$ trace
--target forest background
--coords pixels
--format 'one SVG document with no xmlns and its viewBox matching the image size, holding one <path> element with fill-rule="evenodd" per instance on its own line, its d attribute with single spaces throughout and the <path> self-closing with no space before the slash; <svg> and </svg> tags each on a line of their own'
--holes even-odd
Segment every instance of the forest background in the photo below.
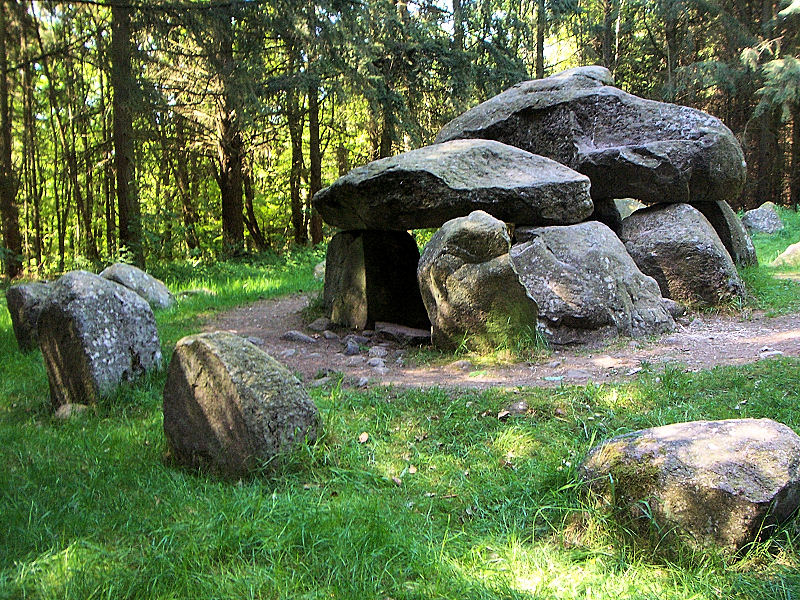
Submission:
<svg viewBox="0 0 800 600">
<path fill-rule="evenodd" d="M 0 207 L 5 277 L 43 276 L 73 268 L 93 268 L 118 259 L 137 264 L 183 259 L 200 260 L 321 243 L 328 231 L 310 206 L 311 195 L 355 166 L 430 143 L 441 126 L 466 109 L 521 81 L 580 65 L 599 64 L 610 68 L 619 87 L 643 97 L 701 108 L 721 118 L 743 144 L 748 164 L 748 184 L 733 208 L 752 208 L 766 201 L 797 206 L 800 202 L 800 1 L 746 0 L 394 0 L 343 1 L 245 0 L 154 2 L 119 0 L 63 2 L 0 0 Z"/>
</svg>

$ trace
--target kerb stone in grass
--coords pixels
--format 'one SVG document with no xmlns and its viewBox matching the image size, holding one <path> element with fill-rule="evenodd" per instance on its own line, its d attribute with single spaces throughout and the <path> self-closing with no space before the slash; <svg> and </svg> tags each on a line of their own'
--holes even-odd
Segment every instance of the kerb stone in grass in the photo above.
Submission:
<svg viewBox="0 0 800 600">
<path fill-rule="evenodd" d="M 700 421 L 675 424 L 633 432 L 605 441 L 591 451 L 581 467 L 581 475 L 591 488 L 605 498 L 640 531 L 651 526 L 651 517 L 660 531 L 682 532 L 689 543 L 699 547 L 717 546 L 725 551 L 734 551 L 770 533 L 774 526 L 790 517 L 800 504 L 800 437 L 787 426 L 768 419 L 734 419 L 721 421 Z"/>
<path fill-rule="evenodd" d="M 48 284 L 35 282 L 31 283 L 10 286 L 6 292 L 7 306 L 11 317 L 13 329 L 20 350 L 26 352 L 38 348 L 38 322 L 43 305 L 52 292 Z"/>
<path fill-rule="evenodd" d="M 100 396 L 111 393 L 122 381 L 131 381 L 150 370 L 160 368 L 162 357 L 159 339 L 153 312 L 148 303 L 136 293 L 117 283 L 85 271 L 74 271 L 66 274 L 52 284 L 52 293 L 42 308 L 38 324 L 39 342 L 48 375 L 52 403 L 55 409 L 64 404 L 91 404 Z"/>
<path fill-rule="evenodd" d="M 184 337 L 177 344 L 169 368 L 163 396 L 164 429 L 171 455 L 178 463 L 195 468 L 207 468 L 226 478 L 240 477 L 271 462 L 277 456 L 290 450 L 305 439 L 311 441 L 315 440 L 320 427 L 318 410 L 298 379 L 276 360 L 246 340 L 228 332 L 213 332 Z"/>
</svg>

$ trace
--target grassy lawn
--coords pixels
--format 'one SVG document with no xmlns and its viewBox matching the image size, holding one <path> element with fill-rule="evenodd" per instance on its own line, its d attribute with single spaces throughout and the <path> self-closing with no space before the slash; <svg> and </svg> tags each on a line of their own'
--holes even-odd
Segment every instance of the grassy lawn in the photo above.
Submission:
<svg viewBox="0 0 800 600">
<path fill-rule="evenodd" d="M 594 505 L 577 482 L 576 466 L 598 440 L 639 428 L 701 418 L 770 417 L 800 431 L 800 359 L 783 358 L 699 373 L 645 369 L 635 382 L 619 385 L 457 392 L 440 389 L 311 389 L 325 421 L 324 436 L 314 445 L 300 449 L 275 476 L 227 483 L 165 465 L 161 407 L 162 371 L 102 402 L 81 419 L 61 423 L 52 417 L 41 356 L 18 353 L 3 299 L 0 304 L 0 599 L 11 598 L 186 598 L 496 599 L 500 598 L 785 599 L 800 597 L 800 521 L 790 521 L 772 539 L 734 561 L 717 556 L 658 551 L 636 544 Z M 320 255 L 305 253 L 291 257 L 209 265 L 175 265 L 153 270 L 174 290 L 205 288 L 215 294 L 197 294 L 157 316 L 166 362 L 177 339 L 196 330 L 211 312 L 292 291 L 318 289 L 311 272 Z M 798 284 L 773 278 L 773 270 L 763 265 L 746 273 L 759 306 L 775 312 L 798 311 Z M 495 417 L 507 404 L 525 399 L 531 412 L 500 421 Z M 774 242 L 755 238 L 760 254 Z"/>
</svg>

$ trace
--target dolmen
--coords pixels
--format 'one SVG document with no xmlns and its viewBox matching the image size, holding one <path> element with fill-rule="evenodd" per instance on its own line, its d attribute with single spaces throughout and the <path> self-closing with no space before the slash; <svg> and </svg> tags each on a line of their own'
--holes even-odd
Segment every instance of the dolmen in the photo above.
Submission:
<svg viewBox="0 0 800 600">
<path fill-rule="evenodd" d="M 511 329 L 526 330 L 533 318 L 537 332 L 553 343 L 583 343 L 606 337 L 655 335 L 672 329 L 681 304 L 708 306 L 743 298 L 745 291 L 734 265 L 756 264 L 751 238 L 727 202 L 740 194 L 746 174 L 742 151 L 735 137 L 718 119 L 699 110 L 639 98 L 615 87 L 609 70 L 598 66 L 572 69 L 541 80 L 523 82 L 464 113 L 443 127 L 432 145 L 358 167 L 315 195 L 312 203 L 327 223 L 341 229 L 329 244 L 323 301 L 333 323 L 357 329 L 372 328 L 377 321 L 432 328 L 433 345 L 448 349 L 472 341 L 475 348 L 493 345 Z M 420 256 L 407 230 L 442 227 Z M 621 199 L 648 205 L 624 219 L 616 206 Z"/>
</svg>

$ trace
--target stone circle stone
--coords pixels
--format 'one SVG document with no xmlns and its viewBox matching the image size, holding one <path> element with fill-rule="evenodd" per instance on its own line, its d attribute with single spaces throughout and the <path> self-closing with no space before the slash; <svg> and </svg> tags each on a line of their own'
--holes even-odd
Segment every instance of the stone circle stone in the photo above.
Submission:
<svg viewBox="0 0 800 600">
<path fill-rule="evenodd" d="M 174 305 L 176 300 L 167 287 L 159 280 L 135 266 L 122 263 L 115 263 L 108 267 L 100 273 L 100 276 L 116 282 L 132 290 L 147 300 L 153 309 L 165 309 Z"/>
<path fill-rule="evenodd" d="M 438 227 L 450 219 L 466 215 L 475 210 L 483 210 L 504 221 L 531 224 L 559 224 L 579 222 L 592 214 L 593 206 L 589 193 L 589 179 L 558 162 L 498 142 L 487 140 L 459 140 L 425 147 L 373 162 L 353 170 L 314 196 L 314 206 L 327 223 L 345 230 L 401 230 Z"/>
<path fill-rule="evenodd" d="M 73 271 L 64 275 L 51 285 L 52 293 L 42 307 L 38 327 L 39 341 L 49 381 L 51 399 L 55 409 L 64 404 L 90 404 L 96 402 L 99 397 L 110 393 L 124 381 L 132 381 L 147 372 L 161 367 L 162 354 L 153 311 L 147 301 L 133 291 L 115 282 L 85 271 Z"/>
<path fill-rule="evenodd" d="M 701 547 L 716 546 L 728 551 L 735 551 L 769 533 L 774 525 L 785 521 L 800 505 L 800 438 L 787 426 L 768 419 L 734 419 L 719 421 L 699 421 L 675 424 L 637 431 L 607 440 L 591 450 L 580 468 L 581 478 L 631 522 L 648 528 L 650 516 L 663 532 L 675 528 L 690 544 Z M 651 514 L 643 514 L 645 505 Z"/>
<path fill-rule="evenodd" d="M 746 211 L 742 219 L 742 223 L 749 231 L 754 232 L 772 234 L 782 230 L 784 226 L 777 212 L 775 204 L 771 202 L 766 202 L 755 209 Z"/>
<path fill-rule="evenodd" d="M 24 284 L 13 285 L 8 288 L 6 292 L 7 307 L 11 316 L 12 326 L 19 349 L 25 353 L 39 347 L 38 334 L 38 322 L 42 307 L 51 294 L 51 289 L 48 284 L 37 282 Z"/>
<path fill-rule="evenodd" d="M 163 397 L 164 429 L 171 457 L 181 464 L 193 468 L 207 468 L 226 478 L 240 477 L 258 469 L 269 469 L 270 463 L 305 440 L 314 441 L 321 427 L 317 409 L 300 382 L 282 365 L 268 354 L 242 338 L 227 332 L 212 332 L 184 337 L 177 343 L 168 371 Z"/>
<path fill-rule="evenodd" d="M 620 336 L 636 337 L 663 333 L 675 329 L 674 321 L 664 304 L 657 283 L 639 270 L 622 243 L 608 227 L 599 222 L 592 221 L 575 225 L 546 227 L 526 230 L 530 240 L 511 247 L 511 263 L 527 293 L 538 305 L 539 330 L 550 341 L 557 344 L 582 343 Z"/>
</svg>

